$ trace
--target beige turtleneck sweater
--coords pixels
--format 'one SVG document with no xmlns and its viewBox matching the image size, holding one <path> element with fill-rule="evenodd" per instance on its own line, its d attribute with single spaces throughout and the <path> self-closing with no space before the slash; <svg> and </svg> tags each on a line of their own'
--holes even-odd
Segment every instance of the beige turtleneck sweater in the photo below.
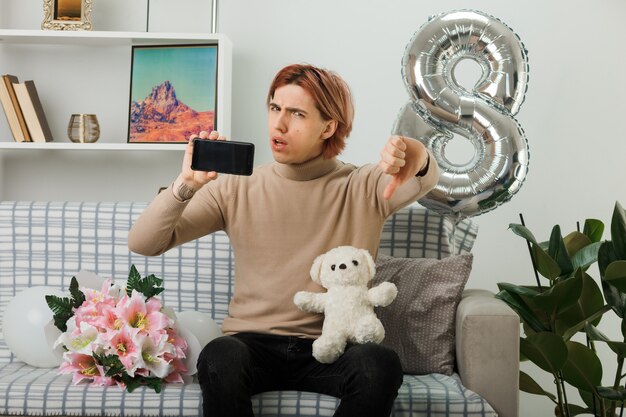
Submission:
<svg viewBox="0 0 626 417">
<path fill-rule="evenodd" d="M 223 175 L 206 185 L 188 202 L 179 202 L 170 189 L 161 192 L 148 206 L 130 230 L 128 240 L 130 251 L 145 255 L 158 255 L 180 244 L 219 230 L 226 231 L 233 247 L 235 259 L 235 285 L 228 316 L 222 326 L 224 333 L 250 332 L 267 333 L 315 338 L 321 333 L 323 315 L 300 311 L 291 300 L 297 291 L 325 291 L 311 280 L 309 271 L 315 257 L 337 246 L 348 245 L 366 249 L 376 257 L 382 227 L 387 217 L 397 210 L 421 197 L 435 185 L 438 178 L 438 168 L 432 157 L 429 170 L 425 176 L 413 179 L 397 189 L 390 200 L 384 200 L 381 194 L 391 178 L 374 165 L 367 165 L 359 168 L 336 160 L 319 157 L 300 165 L 288 165 L 275 162 L 256 168 L 250 177 Z"/>
</svg>

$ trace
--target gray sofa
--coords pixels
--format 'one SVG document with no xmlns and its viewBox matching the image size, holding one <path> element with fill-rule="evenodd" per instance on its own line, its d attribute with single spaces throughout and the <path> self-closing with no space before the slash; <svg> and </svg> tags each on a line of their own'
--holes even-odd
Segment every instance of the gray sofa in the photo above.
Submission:
<svg viewBox="0 0 626 417">
<path fill-rule="evenodd" d="M 177 311 L 196 310 L 210 313 L 219 324 L 225 316 L 231 295 L 234 261 L 227 236 L 220 232 L 178 247 L 161 256 L 149 258 L 130 253 L 126 245 L 127 231 L 146 203 L 82 202 L 0 202 L 0 324 L 7 304 L 22 289 L 32 286 L 51 286 L 67 291 L 71 277 L 81 270 L 93 271 L 100 276 L 125 279 L 132 264 L 144 275 L 154 274 L 164 279 L 163 303 Z M 395 417 L 422 416 L 518 416 L 519 322 L 517 315 L 486 290 L 465 290 L 452 319 L 455 352 L 454 371 L 451 375 L 435 373 L 423 375 L 406 374 L 392 413 Z M 34 368 L 20 361 L 13 355 L 0 334 L 0 415 L 89 416 L 201 416 L 201 398 L 199 386 L 195 383 L 166 385 L 160 394 L 142 387 L 128 394 L 116 387 L 102 388 L 84 384 L 72 385 L 70 375 L 58 375 L 56 369 Z M 478 228 L 470 221 L 466 220 L 455 226 L 448 220 L 416 206 L 401 210 L 386 223 L 379 253 L 397 257 L 442 259 L 454 253 L 469 252 Z M 256 416 L 332 416 L 339 399 L 311 393 L 286 391 L 264 393 L 253 398 Z"/>
</svg>

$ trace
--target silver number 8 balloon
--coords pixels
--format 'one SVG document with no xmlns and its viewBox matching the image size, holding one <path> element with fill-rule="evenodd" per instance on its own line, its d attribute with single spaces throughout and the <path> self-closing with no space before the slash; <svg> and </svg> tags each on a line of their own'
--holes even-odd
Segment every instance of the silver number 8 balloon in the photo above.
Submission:
<svg viewBox="0 0 626 417">
<path fill-rule="evenodd" d="M 406 48 L 402 62 L 402 76 L 412 99 L 400 111 L 393 128 L 393 133 L 418 139 L 430 150 L 440 166 L 440 179 L 435 188 L 419 201 L 423 206 L 458 220 L 490 211 L 507 201 L 519 190 L 527 174 L 529 157 L 528 145 L 523 131 L 514 117 L 523 102 L 528 80 L 527 52 L 517 35 L 507 26 L 493 17 L 477 11 L 460 10 L 441 14 L 432 18 L 417 31 Z M 482 68 L 482 75 L 471 92 L 457 83 L 454 73 L 455 66 L 464 59 L 474 60 Z M 468 139 L 474 150 L 474 155 L 468 163 L 454 163 L 446 155 L 446 144 L 455 137 L 454 133 Z"/>
</svg>

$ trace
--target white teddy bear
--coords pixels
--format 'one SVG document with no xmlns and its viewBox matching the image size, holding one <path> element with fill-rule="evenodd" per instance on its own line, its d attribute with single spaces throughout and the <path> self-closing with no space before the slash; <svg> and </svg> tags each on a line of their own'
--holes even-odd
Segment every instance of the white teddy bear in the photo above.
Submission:
<svg viewBox="0 0 626 417">
<path fill-rule="evenodd" d="M 325 314 L 321 336 L 313 344 L 313 355 L 320 363 L 332 363 L 343 354 L 347 342 L 362 343 L 372 342 L 379 343 L 383 340 L 385 333 L 382 324 L 375 314 L 374 307 L 389 305 L 397 296 L 397 288 L 393 283 L 385 282 L 373 288 L 367 288 L 375 273 L 375 263 L 368 251 L 350 246 L 341 246 L 331 250 L 315 259 L 310 272 L 312 280 L 328 290 L 323 293 L 300 291 L 295 294 L 294 303 L 301 309 L 305 311 Z"/>
</svg>

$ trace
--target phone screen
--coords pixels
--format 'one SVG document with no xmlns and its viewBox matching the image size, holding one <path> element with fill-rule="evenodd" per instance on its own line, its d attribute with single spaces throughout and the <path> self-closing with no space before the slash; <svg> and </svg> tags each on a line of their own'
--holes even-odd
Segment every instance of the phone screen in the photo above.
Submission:
<svg viewBox="0 0 626 417">
<path fill-rule="evenodd" d="M 194 144 L 191 168 L 194 170 L 205 171 L 215 171 L 219 173 L 223 173 L 239 175 L 252 175 L 254 159 L 254 144 L 246 142 L 215 140 L 195 139 Z"/>
</svg>

